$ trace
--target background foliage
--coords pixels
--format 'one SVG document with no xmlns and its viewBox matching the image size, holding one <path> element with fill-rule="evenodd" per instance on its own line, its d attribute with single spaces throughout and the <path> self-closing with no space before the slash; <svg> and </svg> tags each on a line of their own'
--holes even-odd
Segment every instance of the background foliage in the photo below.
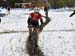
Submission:
<svg viewBox="0 0 75 56">
<path fill-rule="evenodd" d="M 55 8 L 68 7 L 74 7 L 75 5 L 75 0 L 47 0 L 48 2 L 48 6 L 49 4 L 51 8 Z M 18 3 L 27 2 L 32 2 L 36 1 L 36 2 L 39 6 L 43 6 L 45 3 L 45 1 L 43 0 L 7 0 L 8 4 L 12 7 L 16 6 L 14 4 L 14 3 Z M 3 0 L 0 0 L 0 6 L 2 6 L 3 2 Z"/>
</svg>

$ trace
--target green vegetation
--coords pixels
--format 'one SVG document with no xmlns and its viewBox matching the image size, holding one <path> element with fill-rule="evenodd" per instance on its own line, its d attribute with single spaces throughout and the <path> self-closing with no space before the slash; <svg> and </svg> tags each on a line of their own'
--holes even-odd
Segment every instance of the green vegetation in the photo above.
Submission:
<svg viewBox="0 0 75 56">
<path fill-rule="evenodd" d="M 68 7 L 74 7 L 75 5 L 75 0 L 48 0 L 48 2 L 51 7 L 51 8 L 55 8 Z M 16 6 L 13 4 L 17 3 L 28 2 L 34 2 L 35 1 L 36 3 L 36 5 L 37 3 L 39 7 L 40 5 L 40 7 L 44 5 L 45 4 L 46 4 L 44 1 L 44 0 L 8 0 L 9 5 L 12 7 Z M 2 4 L 2 0 L 0 0 L 0 7 Z"/>
</svg>

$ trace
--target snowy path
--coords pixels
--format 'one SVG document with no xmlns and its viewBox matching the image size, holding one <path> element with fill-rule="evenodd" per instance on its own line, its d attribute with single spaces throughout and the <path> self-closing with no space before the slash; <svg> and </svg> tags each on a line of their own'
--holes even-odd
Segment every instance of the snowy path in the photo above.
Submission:
<svg viewBox="0 0 75 56">
<path fill-rule="evenodd" d="M 75 16 L 74 16 L 70 18 L 69 15 L 72 13 L 68 11 L 59 12 L 55 11 L 56 12 L 52 11 L 49 11 L 49 17 L 51 18 L 51 22 L 44 28 L 42 32 L 39 36 L 40 37 L 39 39 L 39 43 L 38 43 L 40 47 L 43 51 L 46 56 L 75 56 Z M 27 38 L 28 36 L 27 20 L 27 16 L 29 16 L 24 14 L 24 10 L 11 10 L 11 15 L 10 15 L 3 17 L 2 16 L 2 21 L 0 25 L 0 33 L 1 31 L 0 36 L 0 56 L 28 56 L 28 53 L 27 55 L 25 50 L 27 48 L 25 47 Z M 44 14 L 42 10 L 41 12 L 43 14 Z M 8 33 L 9 32 L 11 33 Z"/>
</svg>

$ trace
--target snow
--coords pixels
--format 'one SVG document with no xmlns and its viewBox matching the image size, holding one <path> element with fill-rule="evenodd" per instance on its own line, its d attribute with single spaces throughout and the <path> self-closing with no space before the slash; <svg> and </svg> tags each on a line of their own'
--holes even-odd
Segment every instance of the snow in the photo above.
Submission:
<svg viewBox="0 0 75 56">
<path fill-rule="evenodd" d="M 7 14 L 9 12 L 4 8 L 5 9 L 0 8 L 0 14 Z"/>
<path fill-rule="evenodd" d="M 49 16 L 51 20 L 47 26 L 46 24 L 46 26 L 40 34 L 39 36 L 39 40 L 38 44 L 42 50 L 44 52 L 45 56 L 75 56 L 75 31 L 74 33 L 75 29 L 74 31 L 75 27 L 75 16 L 71 17 L 68 16 L 74 11 L 65 11 L 67 10 L 63 11 L 53 10 L 49 10 Z M 27 19 L 29 15 L 29 13 L 30 13 L 28 9 L 27 10 L 23 9 L 11 9 L 10 13 L 11 14 L 3 17 L 1 17 L 2 22 L 0 24 L 0 56 L 29 56 L 26 52 L 26 46 L 25 48 L 26 42 L 26 41 L 28 37 L 29 33 L 28 35 L 27 20 Z M 45 15 L 43 10 L 40 10 L 40 13 L 43 15 Z M 46 19 L 44 18 L 43 18 L 44 20 Z"/>
</svg>

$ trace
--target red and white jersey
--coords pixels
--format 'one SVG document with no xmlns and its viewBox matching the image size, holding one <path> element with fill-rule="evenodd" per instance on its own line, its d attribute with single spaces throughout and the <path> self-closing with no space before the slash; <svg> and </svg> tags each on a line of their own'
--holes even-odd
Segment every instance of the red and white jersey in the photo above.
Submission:
<svg viewBox="0 0 75 56">
<path fill-rule="evenodd" d="M 37 22 L 40 18 L 41 20 L 42 15 L 39 13 L 30 13 L 30 16 L 32 20 L 37 20 Z"/>
</svg>

